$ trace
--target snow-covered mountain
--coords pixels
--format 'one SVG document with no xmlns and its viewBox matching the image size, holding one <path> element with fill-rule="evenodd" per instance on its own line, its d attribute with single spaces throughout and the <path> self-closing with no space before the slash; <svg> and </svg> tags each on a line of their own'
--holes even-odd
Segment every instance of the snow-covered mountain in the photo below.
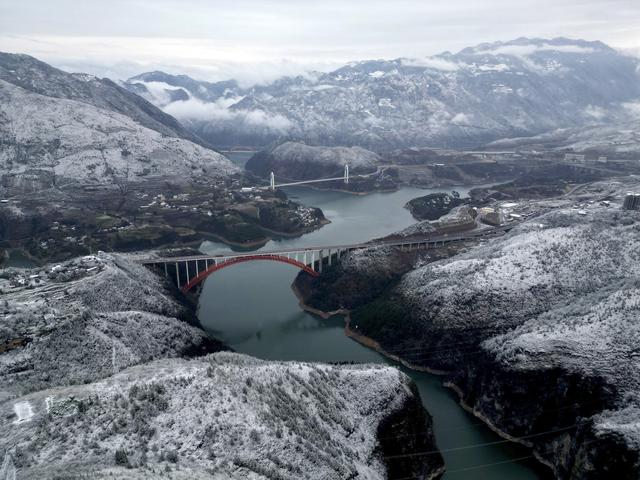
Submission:
<svg viewBox="0 0 640 480">
<path fill-rule="evenodd" d="M 124 85 L 178 118 L 191 130 L 215 145 L 239 144 L 262 145 L 279 138 L 296 138 L 312 143 L 331 145 L 358 145 L 374 149 L 419 145 L 476 145 L 501 138 L 534 135 L 560 128 L 581 127 L 632 118 L 637 110 L 634 106 L 640 99 L 640 61 L 610 48 L 603 43 L 559 38 L 551 40 L 522 38 L 512 41 L 478 45 L 453 54 L 448 52 L 427 58 L 364 61 L 352 63 L 332 72 L 302 77 L 285 77 L 269 85 L 242 88 L 234 81 L 213 83 L 199 82 L 183 75 L 174 76 L 159 72 L 146 73 L 128 80 Z"/>
<path fill-rule="evenodd" d="M 110 183 L 118 179 L 135 181 L 147 178 L 168 176 L 186 179 L 203 176 L 216 177 L 236 172 L 237 168 L 221 154 L 192 141 L 197 139 L 194 135 L 187 133 L 177 121 L 140 97 L 136 96 L 107 80 L 98 80 L 93 77 L 61 72 L 28 56 L 0 54 L 0 179 L 2 186 L 19 189 L 26 184 L 44 187 L 71 180 L 94 183 Z"/>
<path fill-rule="evenodd" d="M 105 78 L 100 79 L 91 75 L 80 73 L 71 74 L 55 68 L 28 55 L 14 54 L 0 52 L 0 79 L 20 87 L 30 92 L 56 98 L 74 100 L 125 115 L 140 124 L 168 136 L 181 138 L 201 143 L 202 141 L 184 128 L 178 121 L 155 106 Z"/>
</svg>

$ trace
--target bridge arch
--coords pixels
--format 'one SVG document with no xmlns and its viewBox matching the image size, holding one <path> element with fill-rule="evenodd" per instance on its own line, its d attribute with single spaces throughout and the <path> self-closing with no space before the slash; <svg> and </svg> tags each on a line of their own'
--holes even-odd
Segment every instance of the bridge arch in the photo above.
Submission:
<svg viewBox="0 0 640 480">
<path fill-rule="evenodd" d="M 278 255 L 264 254 L 266 255 L 246 255 L 229 259 L 225 261 L 212 265 L 207 269 L 200 273 L 181 288 L 181 291 L 185 293 L 210 275 L 217 271 L 235 264 L 259 260 L 273 261 L 293 265 L 315 277 L 319 276 L 320 274 L 307 265 L 294 259 Z"/>
</svg>

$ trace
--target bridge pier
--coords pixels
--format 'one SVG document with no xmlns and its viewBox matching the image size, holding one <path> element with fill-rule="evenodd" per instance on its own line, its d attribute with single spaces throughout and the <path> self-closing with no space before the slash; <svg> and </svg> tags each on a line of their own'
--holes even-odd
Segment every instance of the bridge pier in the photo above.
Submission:
<svg viewBox="0 0 640 480">
<path fill-rule="evenodd" d="M 231 254 L 224 256 L 193 255 L 193 256 L 140 259 L 138 263 L 149 266 L 162 276 L 163 269 L 165 277 L 171 279 L 175 276 L 175 284 L 184 291 L 188 290 L 213 272 L 230 265 L 252 260 L 272 260 L 292 264 L 311 275 L 316 276 L 324 271 L 326 258 L 326 265 L 331 267 L 334 261 L 340 261 L 344 254 L 352 251 L 371 248 L 380 245 L 386 245 L 403 252 L 408 252 L 438 248 L 454 243 L 495 233 L 497 229 L 502 233 L 507 232 L 508 228 L 502 228 L 453 236 L 444 235 L 434 238 L 425 237 L 417 239 L 406 239 L 368 244 L 358 244 L 328 247 L 309 247 L 298 250 L 285 250 L 281 251 Z M 205 269 L 202 270 L 200 262 L 204 262 Z M 170 264 L 175 268 L 175 273 L 171 271 Z M 190 262 L 195 262 L 194 267 L 190 266 Z"/>
</svg>

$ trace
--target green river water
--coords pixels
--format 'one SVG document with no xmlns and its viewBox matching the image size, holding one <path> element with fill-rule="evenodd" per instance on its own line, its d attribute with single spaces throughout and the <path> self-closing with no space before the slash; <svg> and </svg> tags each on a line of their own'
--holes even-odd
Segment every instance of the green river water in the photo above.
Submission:
<svg viewBox="0 0 640 480">
<path fill-rule="evenodd" d="M 530 458 L 530 453 L 522 447 L 506 442 L 461 408 L 454 393 L 443 386 L 440 377 L 407 369 L 396 364 L 345 336 L 343 318 L 324 320 L 302 311 L 290 286 L 298 272 L 292 266 L 271 262 L 249 262 L 219 271 L 206 280 L 200 299 L 199 318 L 205 329 L 231 346 L 234 350 L 264 359 L 330 362 L 343 361 L 387 363 L 402 369 L 417 383 L 424 405 L 433 417 L 438 447 L 442 450 L 447 469 L 444 479 L 529 479 L 546 478 L 547 472 Z M 385 235 L 416 222 L 403 206 L 408 200 L 437 190 L 405 188 L 393 193 L 377 193 L 361 196 L 296 187 L 285 190 L 291 198 L 304 204 L 320 207 L 332 223 L 316 231 L 295 239 L 283 239 L 269 242 L 262 250 L 360 242 Z M 229 251 L 229 247 L 219 243 L 205 242 L 200 249 L 207 253 L 221 253 Z M 463 196 L 469 188 L 456 188 Z"/>
</svg>

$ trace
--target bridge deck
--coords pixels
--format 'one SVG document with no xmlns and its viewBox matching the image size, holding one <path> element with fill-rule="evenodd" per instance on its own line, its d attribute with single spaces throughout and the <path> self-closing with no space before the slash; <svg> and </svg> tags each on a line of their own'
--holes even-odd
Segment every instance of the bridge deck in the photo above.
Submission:
<svg viewBox="0 0 640 480">
<path fill-rule="evenodd" d="M 162 257 L 142 259 L 138 263 L 147 264 L 198 261 L 196 260 L 232 258 L 246 256 L 275 255 L 292 255 L 297 253 L 325 251 L 332 250 L 339 251 L 353 250 L 378 246 L 406 247 L 417 245 L 457 242 L 484 236 L 499 232 L 505 232 L 511 229 L 513 226 L 503 226 L 474 231 L 459 235 L 443 235 L 436 237 L 427 237 L 420 239 L 383 241 L 364 243 L 323 246 L 313 246 L 279 250 L 243 252 L 230 252 L 225 254 L 205 255 L 207 254 L 198 255 L 171 257 Z"/>
<path fill-rule="evenodd" d="M 306 184 L 312 183 L 316 183 L 341 180 L 340 181 L 344 180 L 344 177 L 336 177 L 334 178 L 316 179 L 291 182 L 279 184 L 275 184 L 274 187 L 275 188 L 291 186 Z M 264 189 L 268 189 L 272 187 L 266 186 L 260 188 Z"/>
</svg>

